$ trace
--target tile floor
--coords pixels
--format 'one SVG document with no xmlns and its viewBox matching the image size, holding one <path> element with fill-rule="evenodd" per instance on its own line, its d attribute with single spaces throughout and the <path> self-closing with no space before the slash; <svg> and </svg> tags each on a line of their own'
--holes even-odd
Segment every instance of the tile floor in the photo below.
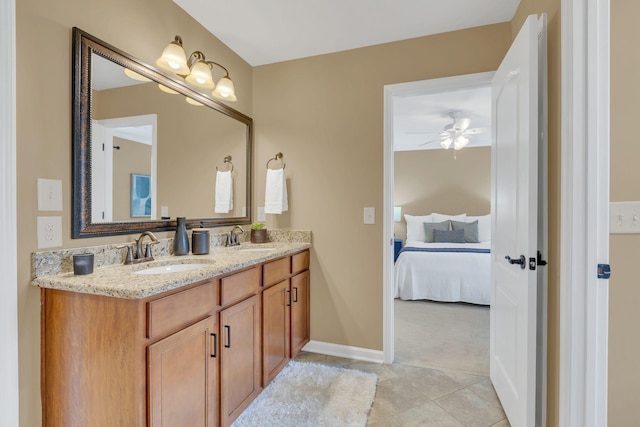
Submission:
<svg viewBox="0 0 640 427">
<path fill-rule="evenodd" d="M 399 364 L 380 364 L 356 361 L 348 359 L 305 352 L 301 352 L 295 360 L 312 362 L 372 372 L 378 374 L 378 382 L 376 394 L 367 425 L 371 427 L 425 426 L 442 427 L 510 427 L 504 413 L 488 377 L 453 371 L 449 371 Z"/>
</svg>

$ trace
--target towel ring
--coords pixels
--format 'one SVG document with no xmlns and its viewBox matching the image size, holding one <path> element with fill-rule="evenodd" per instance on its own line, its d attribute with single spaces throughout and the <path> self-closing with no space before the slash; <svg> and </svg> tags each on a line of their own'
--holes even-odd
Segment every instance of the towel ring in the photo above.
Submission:
<svg viewBox="0 0 640 427">
<path fill-rule="evenodd" d="M 282 159 L 283 158 L 283 154 L 280 152 L 278 152 L 274 157 L 268 160 L 266 164 L 266 168 L 269 169 L 269 165 L 271 161 L 274 161 L 281 160 L 282 164 L 282 168 L 283 170 L 286 166 L 286 165 Z"/>
<path fill-rule="evenodd" d="M 233 156 L 229 155 L 224 158 L 224 163 L 228 164 L 229 166 L 229 167 L 228 171 L 231 172 L 234 170 L 234 167 L 231 161 Z M 218 170 L 218 168 L 216 165 L 216 170 Z"/>
</svg>

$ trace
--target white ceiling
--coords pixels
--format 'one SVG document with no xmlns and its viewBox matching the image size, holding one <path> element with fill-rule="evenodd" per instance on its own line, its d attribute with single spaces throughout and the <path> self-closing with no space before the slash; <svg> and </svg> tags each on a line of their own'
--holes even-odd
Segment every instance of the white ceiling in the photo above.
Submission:
<svg viewBox="0 0 640 427">
<path fill-rule="evenodd" d="M 288 0 L 173 0 L 179 6 L 252 66 L 268 64 L 468 28 L 510 21 L 521 0 L 324 0 L 318 1 Z M 394 100 L 394 149 L 399 151 L 440 148 L 438 143 L 423 144 L 436 138 L 452 121 L 450 113 L 455 111 L 471 119 L 471 128 L 487 128 L 486 132 L 472 136 L 470 146 L 490 145 L 490 89 L 484 88 L 398 98 Z"/>
<path fill-rule="evenodd" d="M 252 66 L 256 66 L 423 36 L 508 21 L 512 19 L 520 0 L 319 0 L 314 1 L 294 0 L 173 0 L 183 9 Z"/>
</svg>

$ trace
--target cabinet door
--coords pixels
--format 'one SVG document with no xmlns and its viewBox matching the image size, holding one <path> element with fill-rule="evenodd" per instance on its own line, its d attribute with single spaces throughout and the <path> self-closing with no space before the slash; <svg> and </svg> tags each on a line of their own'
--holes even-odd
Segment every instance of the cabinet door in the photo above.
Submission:
<svg viewBox="0 0 640 427">
<path fill-rule="evenodd" d="M 261 391 L 261 302 L 260 295 L 255 295 L 220 312 L 221 335 L 221 424 L 226 427 L 230 425 Z"/>
<path fill-rule="evenodd" d="M 180 331 L 148 347 L 149 416 L 149 425 L 153 427 L 186 426 L 217 426 L 217 404 L 218 398 L 216 394 L 218 378 L 217 351 L 217 328 L 215 317 L 212 316 Z"/>
<path fill-rule="evenodd" d="M 310 278 L 309 271 L 307 270 L 291 278 L 291 291 L 292 295 L 291 318 L 291 358 L 294 358 L 301 349 L 310 339 Z"/>
<path fill-rule="evenodd" d="M 288 362 L 290 354 L 290 322 L 291 292 L 289 288 L 289 280 L 287 279 L 263 291 L 263 385 L 266 386 Z"/>
</svg>

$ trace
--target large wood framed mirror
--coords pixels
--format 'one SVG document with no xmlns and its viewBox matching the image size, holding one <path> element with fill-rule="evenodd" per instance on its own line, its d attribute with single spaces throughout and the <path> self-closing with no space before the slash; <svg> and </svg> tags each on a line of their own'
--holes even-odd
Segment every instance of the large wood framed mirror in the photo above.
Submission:
<svg viewBox="0 0 640 427">
<path fill-rule="evenodd" d="M 191 88 L 178 77 L 174 78 L 79 29 L 73 28 L 73 238 L 136 233 L 148 230 L 158 231 L 175 229 L 175 217 L 186 217 L 188 226 L 214 227 L 251 223 L 251 181 L 253 124 L 251 118 Z M 215 202 L 216 172 L 232 170 L 232 205 L 221 209 Z"/>
</svg>

